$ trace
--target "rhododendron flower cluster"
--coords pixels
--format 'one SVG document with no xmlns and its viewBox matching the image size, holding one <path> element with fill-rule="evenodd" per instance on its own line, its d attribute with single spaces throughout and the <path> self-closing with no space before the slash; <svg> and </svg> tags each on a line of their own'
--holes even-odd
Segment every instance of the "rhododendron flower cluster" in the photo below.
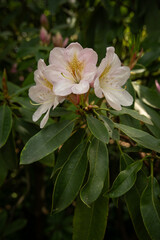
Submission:
<svg viewBox="0 0 160 240">
<path fill-rule="evenodd" d="M 121 106 L 129 106 L 132 104 L 133 100 L 132 96 L 122 87 L 126 82 L 130 75 L 130 69 L 126 66 L 121 66 L 121 63 L 114 51 L 114 47 L 110 47 L 106 49 L 106 56 L 100 63 L 99 67 L 97 67 L 97 63 L 98 57 L 96 52 L 90 48 L 84 48 L 78 43 L 71 43 L 68 47 L 64 48 L 56 47 L 50 52 L 48 67 L 41 58 L 38 63 L 38 70 L 35 71 L 34 76 L 36 84 L 29 89 L 29 95 L 32 100 L 40 105 L 39 107 L 33 116 L 33 121 L 37 121 L 43 113 L 46 113 L 40 125 L 41 129 L 45 125 L 48 119 L 51 107 L 55 108 L 58 104 L 71 95 L 83 95 L 88 93 L 90 88 L 94 87 L 95 95 L 100 98 L 105 97 L 109 105 L 116 110 L 121 110 Z"/>
</svg>

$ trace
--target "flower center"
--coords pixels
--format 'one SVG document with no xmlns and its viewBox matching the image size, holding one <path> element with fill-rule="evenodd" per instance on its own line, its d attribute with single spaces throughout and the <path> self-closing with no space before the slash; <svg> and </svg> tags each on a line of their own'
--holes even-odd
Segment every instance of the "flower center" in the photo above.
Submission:
<svg viewBox="0 0 160 240">
<path fill-rule="evenodd" d="M 75 53 L 71 61 L 69 62 L 68 63 L 67 70 L 69 71 L 73 78 L 73 80 L 75 83 L 79 83 L 82 77 L 82 72 L 84 68 L 84 63 L 78 60 L 77 55 L 76 53 Z"/>
</svg>

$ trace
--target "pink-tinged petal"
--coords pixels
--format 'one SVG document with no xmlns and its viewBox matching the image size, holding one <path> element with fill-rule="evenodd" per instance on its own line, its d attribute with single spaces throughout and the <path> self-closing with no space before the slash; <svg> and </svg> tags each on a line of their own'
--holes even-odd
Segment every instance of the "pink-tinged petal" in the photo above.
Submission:
<svg viewBox="0 0 160 240">
<path fill-rule="evenodd" d="M 64 67 L 60 65 L 58 67 L 54 67 L 56 66 L 52 64 L 48 66 L 47 66 L 45 71 L 44 74 L 47 80 L 53 83 L 56 82 L 60 82 L 58 81 L 64 80 L 64 77 L 70 78 L 70 74 Z"/>
<path fill-rule="evenodd" d="M 112 68 L 113 70 L 116 66 L 116 68 L 121 66 L 121 62 L 118 57 L 116 53 L 115 55 L 115 51 L 114 47 L 108 47 L 106 50 L 106 57 L 108 61 L 108 64 L 112 66 Z"/>
<path fill-rule="evenodd" d="M 83 94 L 88 92 L 90 86 L 88 82 L 84 81 L 82 81 L 78 84 L 74 84 L 72 87 L 72 93 L 77 94 Z"/>
<path fill-rule="evenodd" d="M 55 82 L 54 85 L 54 90 L 53 90 L 55 94 L 55 95 L 62 96 L 66 96 L 72 93 L 72 90 L 71 89 L 74 84 L 69 81 L 66 79 L 62 80 L 58 82 Z"/>
<path fill-rule="evenodd" d="M 55 65 L 56 67 L 61 66 L 65 66 L 66 62 L 66 49 L 64 48 L 59 47 L 55 47 L 50 53 L 49 59 L 49 63 Z"/>
<path fill-rule="evenodd" d="M 78 53 L 83 50 L 82 46 L 77 42 L 73 43 L 69 44 L 70 45 L 66 47 L 67 53 L 72 54 L 75 52 Z"/>
<path fill-rule="evenodd" d="M 39 59 L 38 64 L 38 69 L 42 72 L 45 70 L 46 66 L 46 65 L 43 59 Z"/>
<path fill-rule="evenodd" d="M 51 108 L 52 104 L 44 104 L 38 107 L 38 108 L 34 113 L 32 117 L 33 121 L 36 122 L 42 115 L 43 114 L 50 108 Z"/>
<path fill-rule="evenodd" d="M 35 85 L 37 86 L 32 86 L 29 90 L 29 97 L 34 101 L 38 103 L 48 102 L 53 100 L 54 98 L 54 93 L 48 88 L 42 85 Z"/>
<path fill-rule="evenodd" d="M 38 68 L 34 73 L 34 79 L 36 83 L 38 83 L 42 82 L 44 77 L 43 74 L 44 71 L 46 67 L 46 65 L 43 59 L 40 59 L 38 62 Z"/>
<path fill-rule="evenodd" d="M 96 71 L 92 72 L 89 72 L 85 73 L 82 79 L 81 80 L 81 81 L 85 81 L 90 83 L 93 82 L 94 79 L 96 74 Z"/>
<path fill-rule="evenodd" d="M 98 57 L 97 53 L 92 49 L 90 48 L 86 48 L 84 49 L 79 53 L 78 58 L 80 61 L 85 62 L 85 64 L 89 64 L 88 65 L 92 64 L 96 65 L 97 63 Z"/>
<path fill-rule="evenodd" d="M 109 103 L 112 102 L 112 106 L 111 104 L 112 108 L 114 103 L 115 105 L 116 106 L 118 107 L 114 107 L 117 111 L 118 110 L 120 105 L 125 106 L 130 106 L 133 102 L 133 97 L 125 90 L 121 88 L 116 88 L 118 89 L 109 90 L 106 92 L 103 91 L 104 95 L 106 99 Z"/>
<path fill-rule="evenodd" d="M 99 80 L 100 79 L 96 78 L 94 83 L 94 87 L 95 95 L 100 98 L 104 97 L 103 96 L 103 94 L 102 90 L 99 85 Z"/>
<path fill-rule="evenodd" d="M 158 81 L 159 80 L 155 80 L 155 83 L 157 91 L 160 93 L 160 85 Z"/>
<path fill-rule="evenodd" d="M 48 120 L 49 116 L 50 108 L 49 108 L 45 115 L 40 123 L 40 128 L 43 128 L 46 124 Z"/>
</svg>

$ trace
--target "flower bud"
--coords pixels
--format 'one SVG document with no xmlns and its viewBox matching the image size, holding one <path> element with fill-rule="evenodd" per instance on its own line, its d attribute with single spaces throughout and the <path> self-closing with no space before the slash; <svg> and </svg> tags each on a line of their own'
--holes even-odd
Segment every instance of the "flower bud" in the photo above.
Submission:
<svg viewBox="0 0 160 240">
<path fill-rule="evenodd" d="M 42 14 L 40 17 L 40 21 L 41 25 L 47 28 L 48 28 L 48 24 L 49 25 L 47 17 L 46 18 L 45 14 Z"/>
<path fill-rule="evenodd" d="M 41 40 L 43 44 L 47 44 L 47 46 L 50 42 L 51 36 L 44 27 L 41 27 L 40 34 L 40 40 Z"/>
</svg>

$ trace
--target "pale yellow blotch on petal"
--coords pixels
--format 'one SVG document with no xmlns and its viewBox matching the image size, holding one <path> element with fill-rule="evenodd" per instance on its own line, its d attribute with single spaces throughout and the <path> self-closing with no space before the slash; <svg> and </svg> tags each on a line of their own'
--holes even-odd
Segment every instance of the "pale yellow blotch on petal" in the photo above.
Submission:
<svg viewBox="0 0 160 240">
<path fill-rule="evenodd" d="M 102 73 L 99 78 L 100 81 L 102 81 L 106 79 L 107 79 L 107 75 L 111 68 L 111 65 L 107 65 Z"/>
<path fill-rule="evenodd" d="M 79 82 L 81 79 L 81 75 L 84 68 L 84 62 L 79 61 L 77 57 L 77 54 L 75 53 L 71 61 L 69 62 L 68 63 L 67 69 L 71 74 L 73 76 L 73 80 L 75 83 L 79 83 Z"/>
<path fill-rule="evenodd" d="M 53 88 L 53 86 L 44 76 L 43 81 L 44 79 L 43 84 L 43 85 L 52 90 Z"/>
</svg>

